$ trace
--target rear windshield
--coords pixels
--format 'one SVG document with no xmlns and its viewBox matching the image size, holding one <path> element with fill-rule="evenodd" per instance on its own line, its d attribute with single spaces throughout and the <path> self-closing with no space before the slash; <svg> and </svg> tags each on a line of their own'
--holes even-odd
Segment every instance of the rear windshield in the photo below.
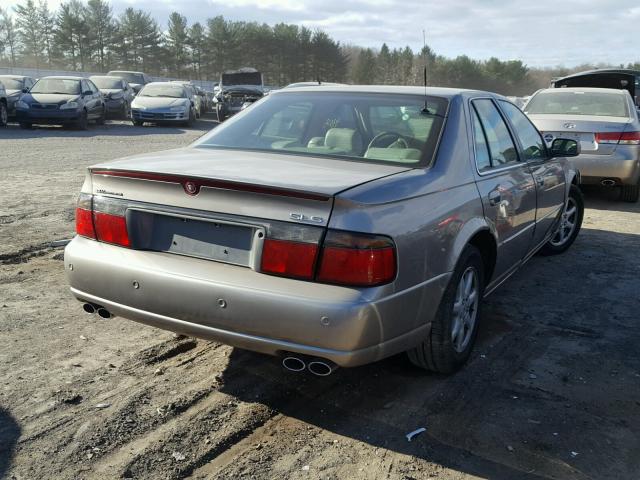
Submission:
<svg viewBox="0 0 640 480">
<path fill-rule="evenodd" d="M 37 81 L 30 91 L 30 93 L 39 93 L 60 94 L 75 95 L 81 93 L 80 85 L 80 81 L 68 79 L 48 78 L 44 78 Z"/>
<path fill-rule="evenodd" d="M 410 165 L 422 165 L 432 160 L 448 106 L 448 100 L 440 97 L 426 97 L 427 109 L 425 109 L 425 96 L 326 92 L 289 92 L 270 95 L 214 130 L 197 142 L 197 146 L 293 153 L 312 156 L 327 156 L 366 161 Z"/>
<path fill-rule="evenodd" d="M 91 79 L 96 86 L 100 89 L 122 89 L 123 87 L 121 79 L 113 79 L 101 77 L 91 77 Z"/>
<path fill-rule="evenodd" d="M 526 106 L 525 111 L 529 114 L 585 115 L 594 116 L 628 117 L 627 103 L 625 97 L 617 92 L 613 93 L 572 91 L 559 91 L 558 90 L 541 92 L 535 95 Z"/>
<path fill-rule="evenodd" d="M 183 86 L 174 84 L 174 86 L 168 83 L 165 85 L 148 85 L 144 87 L 141 91 L 138 96 L 143 97 L 158 97 L 181 98 L 185 98 L 187 97 L 185 89 Z"/>
<path fill-rule="evenodd" d="M 144 84 L 144 78 L 142 74 L 127 72 L 119 72 L 109 72 L 109 76 L 116 76 L 124 79 L 129 83 L 140 84 Z"/>
<path fill-rule="evenodd" d="M 0 77 L 0 82 L 4 85 L 6 89 L 13 90 L 21 90 L 23 87 L 23 83 L 22 79 L 17 79 L 5 77 Z"/>
</svg>

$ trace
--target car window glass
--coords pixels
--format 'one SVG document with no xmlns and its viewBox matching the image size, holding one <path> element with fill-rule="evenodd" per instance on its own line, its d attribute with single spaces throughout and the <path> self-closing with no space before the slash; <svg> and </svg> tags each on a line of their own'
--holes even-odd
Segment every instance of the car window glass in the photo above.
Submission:
<svg viewBox="0 0 640 480">
<path fill-rule="evenodd" d="M 540 134 L 527 117 L 523 114 L 521 110 L 516 107 L 509 102 L 501 101 L 502 108 L 509 119 L 520 142 L 525 156 L 525 160 L 534 160 L 546 157 L 546 151 L 544 142 Z"/>
<path fill-rule="evenodd" d="M 491 158 L 491 166 L 494 168 L 499 168 L 519 161 L 517 151 L 506 124 L 493 101 L 486 99 L 474 100 L 473 103 L 485 132 L 489 147 Z"/>
<path fill-rule="evenodd" d="M 475 109 L 472 109 L 473 126 L 473 130 L 475 145 L 475 158 L 477 167 L 479 172 L 485 171 L 491 168 L 490 154 L 486 138 L 481 124 Z"/>
<path fill-rule="evenodd" d="M 301 141 L 311 112 L 312 105 L 307 102 L 301 102 L 288 105 L 283 109 L 273 115 L 266 123 L 261 133 L 261 137 L 268 137 Z"/>
<path fill-rule="evenodd" d="M 93 83 L 92 81 L 87 81 L 87 83 L 90 89 L 93 93 L 98 93 L 98 89 L 97 88 Z"/>
</svg>

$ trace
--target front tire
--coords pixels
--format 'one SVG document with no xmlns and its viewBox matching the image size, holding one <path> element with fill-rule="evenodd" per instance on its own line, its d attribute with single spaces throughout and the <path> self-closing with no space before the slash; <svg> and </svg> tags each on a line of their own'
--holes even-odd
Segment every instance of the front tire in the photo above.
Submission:
<svg viewBox="0 0 640 480">
<path fill-rule="evenodd" d="M 133 125 L 136 126 L 140 127 L 144 125 L 143 124 L 144 122 L 140 120 L 132 120 Z"/>
<path fill-rule="evenodd" d="M 568 197 L 566 201 L 561 220 L 555 232 L 549 242 L 543 246 L 540 252 L 543 255 L 556 255 L 564 252 L 573 244 L 579 233 L 583 219 L 584 211 L 584 202 L 582 194 L 577 185 L 571 185 Z"/>
<path fill-rule="evenodd" d="M 442 298 L 428 336 L 422 343 L 415 348 L 407 352 L 409 360 L 415 365 L 421 368 L 444 374 L 450 374 L 459 369 L 467 360 L 475 344 L 481 312 L 481 302 L 484 291 L 484 262 L 478 249 L 471 245 L 467 245 L 461 254 L 452 276 Z"/>
<path fill-rule="evenodd" d="M 76 122 L 76 128 L 80 130 L 87 130 L 88 126 L 88 115 L 86 110 L 82 110 L 84 111 L 81 113 L 80 117 Z"/>
<path fill-rule="evenodd" d="M 625 185 L 621 186 L 621 199 L 625 202 L 634 203 L 638 201 L 640 197 L 640 183 L 635 185 Z"/>
<path fill-rule="evenodd" d="M 0 127 L 6 127 L 8 123 L 8 111 L 7 106 L 4 102 L 0 102 Z"/>
</svg>

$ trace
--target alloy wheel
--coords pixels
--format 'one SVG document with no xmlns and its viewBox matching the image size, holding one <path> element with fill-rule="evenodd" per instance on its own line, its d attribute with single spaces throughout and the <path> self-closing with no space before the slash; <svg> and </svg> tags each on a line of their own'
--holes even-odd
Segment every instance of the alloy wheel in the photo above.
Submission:
<svg viewBox="0 0 640 480">
<path fill-rule="evenodd" d="M 553 237 L 550 241 L 551 245 L 558 247 L 562 246 L 570 239 L 576 228 L 578 211 L 576 202 L 572 197 L 568 197 L 564 210 L 561 217 L 560 223 Z"/>
<path fill-rule="evenodd" d="M 451 326 L 451 338 L 452 344 L 456 352 L 461 353 L 466 349 L 473 335 L 475 325 L 477 318 L 479 299 L 479 287 L 478 274 L 475 268 L 470 265 L 464 272 L 460 278 L 453 306 L 453 312 Z"/>
</svg>

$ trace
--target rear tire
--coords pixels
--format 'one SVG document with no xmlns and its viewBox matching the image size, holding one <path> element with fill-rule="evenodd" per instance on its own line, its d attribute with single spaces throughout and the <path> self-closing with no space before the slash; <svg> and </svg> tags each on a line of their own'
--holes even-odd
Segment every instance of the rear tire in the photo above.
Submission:
<svg viewBox="0 0 640 480">
<path fill-rule="evenodd" d="M 409 360 L 418 367 L 440 373 L 449 374 L 459 369 L 467 360 L 474 346 L 480 321 L 482 298 L 484 291 L 484 262 L 478 249 L 471 245 L 467 245 L 461 254 L 452 276 L 442 298 L 427 338 L 415 348 L 407 352 Z"/>
<path fill-rule="evenodd" d="M 143 126 L 143 123 L 145 122 L 138 120 L 132 120 L 132 122 L 134 126 L 139 126 L 137 127 Z"/>
<path fill-rule="evenodd" d="M 544 245 L 540 251 L 541 255 L 556 255 L 564 252 L 573 244 L 579 233 L 583 219 L 584 211 L 584 203 L 582 194 L 577 185 L 571 185 L 569 195 L 562 214 L 563 216 L 553 236 L 548 243 Z"/>
<path fill-rule="evenodd" d="M 634 185 L 624 185 L 621 187 L 620 198 L 625 202 L 634 203 L 638 201 L 640 197 L 640 184 Z"/>
<path fill-rule="evenodd" d="M 0 127 L 6 127 L 8 123 L 8 112 L 7 105 L 6 105 L 4 101 L 0 102 Z"/>
</svg>

